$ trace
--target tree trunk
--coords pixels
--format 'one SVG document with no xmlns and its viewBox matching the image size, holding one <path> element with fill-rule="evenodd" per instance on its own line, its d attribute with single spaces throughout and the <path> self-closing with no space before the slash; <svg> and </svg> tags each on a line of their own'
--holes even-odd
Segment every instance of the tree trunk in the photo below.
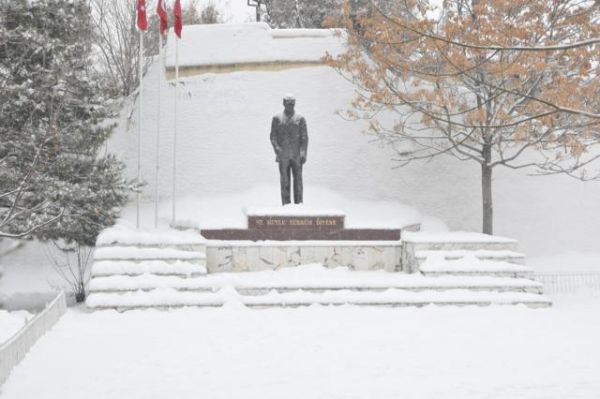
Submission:
<svg viewBox="0 0 600 399">
<path fill-rule="evenodd" d="M 486 162 L 481 165 L 482 171 L 482 217 L 482 232 L 485 234 L 493 234 L 493 209 L 492 186 L 492 170 Z"/>
<path fill-rule="evenodd" d="M 86 295 L 85 291 L 79 291 L 75 293 L 76 304 L 77 303 L 81 303 L 85 301 L 86 299 Z"/>
</svg>

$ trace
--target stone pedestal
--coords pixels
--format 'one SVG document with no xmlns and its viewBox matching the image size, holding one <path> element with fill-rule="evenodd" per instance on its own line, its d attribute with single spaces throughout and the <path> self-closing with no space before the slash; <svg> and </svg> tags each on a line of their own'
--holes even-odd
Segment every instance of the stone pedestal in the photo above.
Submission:
<svg viewBox="0 0 600 399">
<path fill-rule="evenodd" d="M 217 272 L 274 270 L 283 267 L 296 266 L 300 264 L 321 263 L 327 267 L 344 266 L 357 270 L 379 270 L 397 271 L 401 269 L 401 246 L 400 239 L 403 230 L 418 231 L 420 226 L 414 225 L 393 229 L 349 229 L 345 227 L 345 216 L 342 212 L 331 211 L 299 212 L 296 208 L 284 209 L 280 212 L 264 211 L 247 211 L 247 229 L 219 229 L 201 230 L 202 236 L 208 240 L 206 247 L 207 255 L 207 265 L 209 272 Z"/>
<path fill-rule="evenodd" d="M 266 241 L 262 242 L 240 241 L 209 241 L 206 246 L 207 258 L 207 267 L 209 272 L 240 272 L 274 270 L 285 267 L 292 267 L 304 264 L 320 263 L 327 267 L 345 266 L 351 269 L 365 271 L 372 270 L 401 271 L 401 246 L 399 242 L 369 241 Z"/>
</svg>

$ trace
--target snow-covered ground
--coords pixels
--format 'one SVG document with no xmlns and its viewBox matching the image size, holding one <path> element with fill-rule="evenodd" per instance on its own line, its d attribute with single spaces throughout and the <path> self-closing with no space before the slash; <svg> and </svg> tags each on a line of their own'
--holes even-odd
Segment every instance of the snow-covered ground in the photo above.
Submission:
<svg viewBox="0 0 600 399">
<path fill-rule="evenodd" d="M 23 242 L 23 244 L 20 248 L 6 255 L 0 257 L 0 267 L 3 267 L 4 272 L 0 280 L 0 296 L 5 296 L 10 298 L 16 295 L 24 294 L 41 293 L 48 294 L 60 289 L 66 288 L 65 283 L 60 279 L 47 255 L 47 248 L 46 244 L 34 241 Z"/>
<path fill-rule="evenodd" d="M 528 259 L 527 264 L 539 272 L 593 272 L 600 273 L 600 244 L 597 252 L 586 252 L 566 251 L 559 254 L 533 257 Z"/>
<path fill-rule="evenodd" d="M 71 309 L 56 326 L 38 342 L 2 388 L 2 399 L 145 398 L 418 398 L 595 399 L 600 391 L 600 311 L 600 298 L 578 298 L 560 297 L 553 308 L 534 310 L 522 307 L 459 308 L 453 307 L 400 308 L 324 307 L 254 310 L 233 306 L 220 309 L 183 309 L 166 312 L 153 310 L 118 313 L 114 311 L 83 312 L 79 309 Z"/>
<path fill-rule="evenodd" d="M 25 324 L 32 316 L 29 312 L 23 311 L 19 311 L 9 312 L 5 310 L 0 310 L 0 345 L 9 339 L 21 328 L 25 325 Z"/>
<path fill-rule="evenodd" d="M 310 187 L 311 197 L 301 206 L 281 206 L 279 185 L 258 184 L 249 189 L 233 193 L 210 196 L 198 196 L 190 195 L 184 196 L 177 202 L 177 225 L 198 228 L 247 228 L 247 214 L 266 209 L 275 214 L 288 213 L 301 213 L 303 209 L 315 211 L 319 210 L 323 213 L 345 214 L 345 226 L 349 228 L 397 228 L 420 222 L 423 230 L 434 231 L 447 231 L 447 226 L 439 219 L 422 214 L 417 208 L 403 204 L 397 201 L 369 200 L 358 197 L 341 195 L 334 190 L 317 186 Z M 163 225 L 169 224 L 171 215 L 171 202 L 167 200 L 161 203 L 159 214 Z M 143 225 L 149 226 L 153 220 L 153 204 L 143 203 L 142 218 Z M 129 206 L 124 213 L 123 219 L 130 222 L 135 220 L 134 206 Z"/>
</svg>

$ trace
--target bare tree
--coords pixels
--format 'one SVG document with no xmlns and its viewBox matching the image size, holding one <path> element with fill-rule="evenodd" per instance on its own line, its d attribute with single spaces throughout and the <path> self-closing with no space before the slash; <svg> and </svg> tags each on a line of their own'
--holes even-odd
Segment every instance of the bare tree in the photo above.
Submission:
<svg viewBox="0 0 600 399">
<path fill-rule="evenodd" d="M 200 13 L 200 24 L 215 24 L 222 23 L 222 17 L 220 13 L 216 7 L 214 3 L 208 3 L 202 9 Z"/>
<path fill-rule="evenodd" d="M 59 277 L 67 284 L 75 296 L 76 302 L 79 303 L 84 302 L 87 296 L 88 289 L 88 285 L 91 275 L 91 256 L 94 249 L 77 243 L 73 243 L 69 245 L 59 241 L 52 241 L 46 248 L 46 254 Z"/>
<path fill-rule="evenodd" d="M 105 77 L 107 90 L 113 98 L 126 97 L 136 92 L 139 85 L 139 62 L 140 36 L 136 26 L 137 11 L 135 1 L 94 0 L 90 0 L 95 31 L 95 46 L 98 54 L 99 66 Z M 144 74 L 152 62 L 152 57 L 158 54 L 159 37 L 158 18 L 154 11 L 156 7 L 156 1 L 147 1 L 149 27 L 144 34 Z M 185 3 L 182 12 L 182 24 L 187 25 L 209 23 L 217 23 L 220 19 L 217 9 L 208 7 L 200 13 L 199 0 L 192 0 Z M 167 14 L 172 18 L 173 12 L 172 5 L 167 5 Z M 204 22 L 208 19 L 217 22 Z M 202 12 L 207 12 L 203 17 Z"/>
<path fill-rule="evenodd" d="M 136 26 L 136 4 L 132 1 L 91 0 L 93 24 L 95 31 L 95 45 L 99 58 L 100 67 L 106 80 L 106 86 L 112 97 L 125 97 L 136 91 L 139 85 L 139 68 L 140 56 L 139 52 L 140 46 L 139 35 Z M 153 38 L 155 30 L 150 29 L 145 36 L 145 40 L 147 48 L 146 55 L 157 51 L 157 39 Z M 146 69 L 151 62 L 151 58 L 146 58 Z"/>
<path fill-rule="evenodd" d="M 595 140 L 600 122 L 596 100 L 600 84 L 598 78 L 599 58 L 596 44 L 598 5 L 567 0 L 545 1 L 446 0 L 437 17 L 428 1 L 407 1 L 406 14 L 391 15 L 373 3 L 368 11 L 356 14 L 346 5 L 342 24 L 347 28 L 349 51 L 335 58 L 327 58 L 330 64 L 358 86 L 359 94 L 346 116 L 370 120 L 370 130 L 395 147 L 400 165 L 444 155 L 476 162 L 481 168 L 483 233 L 493 234 L 492 170 L 499 166 L 515 169 L 531 167 L 548 169 L 549 165 L 580 158 Z M 395 114 L 394 123 L 385 123 L 385 110 Z"/>
</svg>

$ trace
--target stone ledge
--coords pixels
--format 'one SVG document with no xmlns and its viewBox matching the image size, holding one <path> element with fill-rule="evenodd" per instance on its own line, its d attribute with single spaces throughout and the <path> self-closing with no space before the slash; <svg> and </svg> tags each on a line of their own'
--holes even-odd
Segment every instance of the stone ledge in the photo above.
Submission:
<svg viewBox="0 0 600 399">
<path fill-rule="evenodd" d="M 201 230 L 201 235 L 208 240 L 217 240 L 226 241 L 230 240 L 241 241 L 263 241 L 267 240 L 278 241 L 288 241 L 292 240 L 303 241 L 310 241 L 312 240 L 325 241 L 398 241 L 401 237 L 401 229 L 341 229 L 319 228 L 310 228 L 302 226 L 297 228 L 292 229 L 285 227 L 278 227 L 242 229 L 231 229 Z"/>
</svg>

